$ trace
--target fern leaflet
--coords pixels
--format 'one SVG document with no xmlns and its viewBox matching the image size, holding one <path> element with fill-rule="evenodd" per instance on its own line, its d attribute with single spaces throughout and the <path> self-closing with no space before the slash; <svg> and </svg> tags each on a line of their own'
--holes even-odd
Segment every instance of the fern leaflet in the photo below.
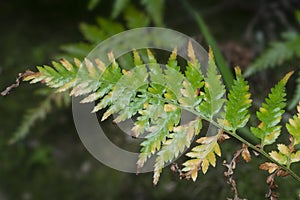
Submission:
<svg viewBox="0 0 300 200">
<path fill-rule="evenodd" d="M 241 74 L 241 71 L 239 67 L 235 68 L 236 78 L 230 91 L 229 92 L 228 97 L 228 101 L 226 102 L 225 109 L 225 115 L 224 126 L 226 126 L 228 130 L 233 130 L 234 132 L 239 128 L 241 128 L 245 126 L 250 117 L 250 114 L 248 114 L 248 109 L 251 105 L 252 100 L 250 98 L 249 87 L 248 83 L 244 79 Z"/>
<path fill-rule="evenodd" d="M 286 101 L 285 97 L 286 95 L 285 90 L 285 86 L 289 78 L 293 72 L 289 72 L 273 89 L 272 87 L 271 92 L 265 100 L 266 103 L 263 103 L 259 110 L 256 114 L 258 118 L 261 122 L 257 127 L 251 127 L 251 131 L 257 138 L 261 139 L 261 144 L 262 148 L 266 145 L 273 144 L 280 134 L 281 130 L 281 126 L 277 124 L 279 124 L 281 120 L 284 110 L 283 110 L 286 104 L 285 101 Z"/>
<path fill-rule="evenodd" d="M 187 177 L 190 177 L 195 181 L 197 177 L 199 169 L 201 169 L 204 174 L 206 173 L 209 167 L 209 165 L 215 166 L 216 164 L 216 159 L 215 155 L 221 156 L 221 151 L 218 143 L 218 139 L 222 136 L 222 131 L 218 131 L 220 132 L 214 136 L 206 137 L 202 137 L 196 141 L 199 145 L 193 148 L 191 152 L 187 153 L 186 155 L 191 158 L 191 159 L 182 164 L 184 165 L 183 171 L 187 172 Z"/>
</svg>

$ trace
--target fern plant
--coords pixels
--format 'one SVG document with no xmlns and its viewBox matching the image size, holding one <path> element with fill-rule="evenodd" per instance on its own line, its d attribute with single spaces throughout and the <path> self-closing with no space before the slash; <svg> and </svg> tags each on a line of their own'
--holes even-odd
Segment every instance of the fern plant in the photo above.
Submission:
<svg viewBox="0 0 300 200">
<path fill-rule="evenodd" d="M 117 14 L 115 17 L 121 13 L 119 12 L 124 12 L 124 19 L 126 26 L 114 20 L 101 17 L 96 17 L 96 24 L 81 23 L 79 27 L 80 31 L 84 38 L 84 42 L 80 42 L 76 43 L 62 45 L 61 48 L 63 52 L 57 57 L 61 58 L 62 57 L 66 60 L 71 60 L 75 57 L 81 60 L 100 42 L 114 35 L 126 30 L 127 28 L 130 29 L 147 26 L 149 25 L 151 21 L 149 17 L 143 12 L 138 10 L 132 5 L 127 5 L 117 12 L 118 3 L 119 4 L 123 2 L 115 1 L 114 10 Z M 16 142 L 26 137 L 30 132 L 30 128 L 39 120 L 43 119 L 52 111 L 54 107 L 61 105 L 67 107 L 71 104 L 65 97 L 69 94 L 53 95 L 52 89 L 44 91 L 42 95 L 46 97 L 45 98 L 38 107 L 26 110 L 21 123 L 13 134 L 12 139 L 8 142 L 11 144 Z M 90 6 L 100 3 L 100 1 L 90 0 Z M 160 6 L 159 3 L 152 6 L 154 9 L 155 5 Z M 57 65 L 57 63 L 53 63 L 53 65 Z M 153 4 L 149 2 L 148 4 Z"/>
<path fill-rule="evenodd" d="M 113 122 L 119 123 L 134 116 L 138 116 L 132 129 L 132 135 L 136 137 L 142 134 L 147 134 L 146 138 L 141 144 L 141 149 L 137 163 L 137 172 L 141 169 L 150 157 L 155 156 L 153 183 L 157 185 L 162 170 L 167 163 L 171 162 L 192 145 L 194 137 L 198 137 L 196 146 L 186 153 L 187 161 L 183 163 L 184 168 L 180 170 L 182 177 L 196 179 L 200 170 L 205 174 L 211 165 L 215 168 L 217 156 L 221 156 L 221 147 L 222 141 L 230 137 L 235 138 L 243 144 L 241 155 L 246 161 L 250 161 L 251 157 L 248 147 L 266 157 L 270 161 L 263 164 L 259 168 L 269 171 L 273 177 L 275 176 L 290 175 L 300 182 L 300 176 L 293 171 L 292 165 L 296 166 L 300 159 L 300 150 L 297 150 L 297 146 L 300 142 L 300 114 L 295 115 L 286 126 L 290 136 L 290 144 L 278 144 L 278 150 L 266 151 L 264 147 L 275 143 L 282 130 L 280 124 L 286 103 L 285 85 L 293 72 L 288 73 L 272 90 L 256 114 L 261 123 L 256 127 L 251 127 L 252 134 L 260 140 L 260 144 L 252 144 L 238 134 L 238 129 L 245 127 L 250 117 L 249 109 L 252 102 L 248 83 L 243 77 L 240 68 L 235 67 L 235 79 L 232 87 L 228 92 L 228 98 L 223 97 L 226 91 L 217 70 L 212 51 L 209 52 L 209 64 L 205 75 L 200 69 L 200 64 L 195 56 L 192 44 L 187 46 L 189 59 L 186 67 L 182 68 L 178 65 L 176 48 L 171 54 L 165 68 L 161 68 L 151 51 L 147 49 L 148 63 L 144 63 L 137 51 L 133 49 L 133 58 L 135 67 L 129 71 L 122 69 L 111 51 L 108 55 L 111 65 L 106 67 L 100 59 L 92 61 L 85 59 L 83 64 L 76 58 L 73 63 L 63 59 L 59 63 L 54 62 L 52 67 L 47 66 L 37 67 L 38 72 L 30 73 L 23 79 L 32 83 L 41 82 L 51 88 L 55 88 L 56 92 L 62 92 L 66 91 L 72 96 L 87 95 L 81 103 L 94 102 L 99 102 L 94 106 L 93 113 L 106 108 L 101 120 L 104 120 L 115 113 L 116 117 Z M 215 134 L 208 136 L 201 136 L 202 122 L 207 121 L 217 128 Z M 184 124 L 180 124 L 183 109 L 197 116 L 189 122 Z M 80 76 L 77 75 L 80 68 Z M 297 111 L 300 112 L 300 104 Z M 221 116 L 216 114 L 221 112 Z"/>
<path fill-rule="evenodd" d="M 163 26 L 163 16 L 164 12 L 165 0 L 140 0 L 140 3 L 144 8 L 147 14 L 155 26 Z M 115 0 L 113 3 L 113 9 L 112 7 L 111 17 L 114 19 L 118 17 L 121 13 L 125 13 L 126 16 L 128 5 L 129 5 L 133 4 L 131 0 Z M 88 10 L 92 10 L 101 3 L 101 0 L 90 0 L 88 4 Z M 139 18 L 136 19 L 139 20 Z"/>
<path fill-rule="evenodd" d="M 284 32 L 282 35 L 283 40 L 281 41 L 271 43 L 270 47 L 247 68 L 244 75 L 248 77 L 260 71 L 281 66 L 285 62 L 289 61 L 293 59 L 300 59 L 300 34 L 297 32 L 293 32 Z M 296 81 L 297 83 L 296 89 L 294 93 L 294 97 L 289 104 L 288 108 L 289 110 L 293 109 L 297 105 L 300 100 L 300 77 L 298 76 Z"/>
</svg>

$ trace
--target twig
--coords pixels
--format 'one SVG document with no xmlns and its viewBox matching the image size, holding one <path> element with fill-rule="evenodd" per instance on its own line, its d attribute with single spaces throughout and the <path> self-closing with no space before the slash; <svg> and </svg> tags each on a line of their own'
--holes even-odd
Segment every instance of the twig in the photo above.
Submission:
<svg viewBox="0 0 300 200">
<path fill-rule="evenodd" d="M 14 88 L 16 88 L 20 85 L 20 81 L 21 79 L 26 77 L 35 73 L 36 72 L 29 71 L 31 70 L 25 70 L 27 71 L 23 73 L 19 73 L 17 79 L 16 77 L 15 83 L 9 86 L 3 91 L 1 93 L 2 96 L 4 96 L 8 95 L 10 91 Z"/>
<path fill-rule="evenodd" d="M 279 196 L 279 194 L 277 192 L 273 191 L 279 187 L 275 184 L 275 179 L 277 172 L 276 170 L 276 172 L 268 176 L 266 182 L 268 185 L 269 186 L 269 190 L 267 194 L 266 193 L 266 198 L 269 198 L 271 200 L 278 200 Z"/>
<path fill-rule="evenodd" d="M 238 191 L 236 186 L 236 182 L 233 177 L 234 171 L 234 170 L 236 167 L 236 163 L 238 162 L 238 158 L 242 153 L 244 151 L 243 147 L 242 149 L 239 149 L 234 155 L 233 159 L 228 164 L 226 160 L 223 161 L 223 165 L 228 169 L 225 173 L 224 171 L 224 175 L 227 179 L 227 183 L 231 185 L 232 190 L 234 193 L 234 200 L 245 200 L 238 197 Z"/>
</svg>

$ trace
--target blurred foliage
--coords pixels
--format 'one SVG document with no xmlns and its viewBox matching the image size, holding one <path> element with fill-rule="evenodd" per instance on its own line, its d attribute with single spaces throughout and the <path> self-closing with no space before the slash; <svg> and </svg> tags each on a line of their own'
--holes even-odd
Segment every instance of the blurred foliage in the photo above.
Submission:
<svg viewBox="0 0 300 200">
<path fill-rule="evenodd" d="M 25 84 L 14 91 L 7 97 L 0 99 L 0 119 L 1 123 L 0 136 L 0 199 L 139 199 L 196 199 L 205 193 L 205 199 L 222 199 L 231 195 L 229 191 L 230 187 L 222 177 L 225 169 L 220 168 L 209 171 L 205 178 L 200 174 L 195 184 L 185 180 L 179 180 L 178 175 L 165 170 L 157 187 L 153 187 L 151 183 L 151 174 L 142 174 L 138 176 L 117 172 L 102 165 L 92 157 L 84 148 L 76 133 L 69 108 L 53 109 L 45 121 L 39 123 L 31 130 L 33 134 L 11 146 L 6 145 L 21 122 L 22 116 L 28 108 L 35 108 L 45 97 L 33 95 L 33 91 L 38 90 L 37 86 L 29 87 Z M 147 24 L 151 17 L 148 11 L 143 11 L 144 6 L 138 1 L 132 0 L 130 5 L 113 20 L 111 10 L 115 2 L 95 0 L 86 1 L 82 0 L 68 0 L 64 1 L 54 0 L 33 0 L 23 1 L 14 0 L 10 1 L 0 1 L 0 19 L 2 27 L 0 34 L 1 47 L 0 52 L 0 85 L 2 90 L 13 81 L 18 73 L 38 64 L 47 63 L 59 53 L 58 47 L 67 43 L 82 42 L 83 49 L 87 46 L 85 52 L 94 47 L 89 45 L 91 42 L 81 36 L 77 25 L 82 22 L 99 26 L 94 19 L 98 17 L 121 24 L 124 28 L 134 27 L 123 21 L 131 19 L 133 24 Z M 293 26 L 295 22 L 291 15 L 300 4 L 295 0 L 287 1 L 256 1 L 246 2 L 241 0 L 235 1 L 214 0 L 207 2 L 203 1 L 191 2 L 192 6 L 201 12 L 203 18 L 220 45 L 225 41 L 234 41 L 245 46 L 256 53 L 270 40 L 269 35 L 276 34 L 286 29 L 278 18 L 274 17 L 277 13 L 266 5 L 280 4 L 279 11 Z M 249 165 L 244 165 L 243 161 L 239 163 L 235 178 L 239 180 L 238 189 L 240 194 L 251 199 L 261 198 L 267 190 L 265 182 L 265 172 L 258 171 L 258 161 L 255 157 Z M 179 2 L 164 0 L 163 22 L 166 26 L 195 37 L 198 41 L 202 42 L 202 33 L 195 29 L 196 25 Z M 278 180 L 280 199 L 297 199 L 300 192 L 299 184 L 289 177 Z M 262 72 L 259 76 L 250 77 L 250 86 L 259 92 L 270 88 L 270 83 L 282 76 L 283 70 L 272 71 L 272 76 L 265 77 Z M 230 159 L 236 150 L 234 140 L 223 144 L 222 151 L 227 153 L 219 160 Z M 144 17 L 126 17 L 125 12 L 130 12 L 131 7 L 140 14 Z M 259 11 L 264 17 L 251 29 L 256 16 Z M 251 34 L 255 36 L 251 38 L 250 42 L 243 39 L 245 33 L 249 29 Z M 288 139 L 279 138 L 283 143 Z M 71 59 L 71 54 L 63 52 L 64 55 L 68 54 Z M 266 7 L 265 13 L 260 11 Z M 232 52 L 229 48 L 225 52 Z M 293 60 L 290 65 L 295 65 Z M 140 19 L 145 17 L 145 21 Z M 260 103 L 255 100 L 255 104 Z"/>
<path fill-rule="evenodd" d="M 143 6 L 145 9 L 145 15 L 149 16 L 153 22 L 154 26 L 163 26 L 163 20 L 164 12 L 165 0 L 140 0 L 139 4 Z M 111 14 L 111 18 L 116 19 L 121 13 L 126 12 L 126 9 L 132 4 L 133 0 L 114 0 L 112 9 Z M 101 0 L 90 0 L 88 4 L 88 9 L 91 10 L 95 9 L 97 6 L 101 6 Z"/>
</svg>

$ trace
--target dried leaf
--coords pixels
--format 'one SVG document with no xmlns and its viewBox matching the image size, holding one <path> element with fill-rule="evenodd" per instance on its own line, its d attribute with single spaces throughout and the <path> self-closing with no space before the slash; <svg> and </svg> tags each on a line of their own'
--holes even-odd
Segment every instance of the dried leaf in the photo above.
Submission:
<svg viewBox="0 0 300 200">
<path fill-rule="evenodd" d="M 244 144 L 243 143 L 243 147 L 242 154 L 241 154 L 243 158 L 246 162 L 250 162 L 251 160 L 251 155 L 248 149 L 248 146 Z"/>
<path fill-rule="evenodd" d="M 262 164 L 258 167 L 261 169 L 267 171 L 271 174 L 277 170 L 278 169 L 279 169 L 278 165 L 277 165 L 274 163 L 268 162 L 266 162 Z"/>
</svg>

